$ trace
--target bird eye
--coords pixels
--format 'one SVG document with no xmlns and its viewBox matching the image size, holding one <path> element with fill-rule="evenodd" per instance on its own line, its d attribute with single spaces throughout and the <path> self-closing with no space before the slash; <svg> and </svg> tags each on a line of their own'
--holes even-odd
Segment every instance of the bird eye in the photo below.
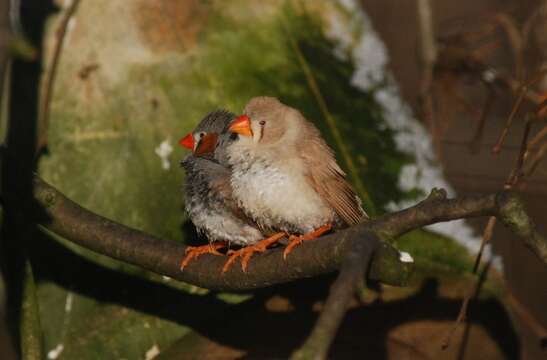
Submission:
<svg viewBox="0 0 547 360">
<path fill-rule="evenodd" d="M 259 122 L 259 125 L 263 126 L 267 123 L 265 122 L 267 121 L 263 120 Z"/>
<path fill-rule="evenodd" d="M 203 138 L 205 134 L 204 132 L 201 132 L 199 135 L 200 138 Z"/>
</svg>

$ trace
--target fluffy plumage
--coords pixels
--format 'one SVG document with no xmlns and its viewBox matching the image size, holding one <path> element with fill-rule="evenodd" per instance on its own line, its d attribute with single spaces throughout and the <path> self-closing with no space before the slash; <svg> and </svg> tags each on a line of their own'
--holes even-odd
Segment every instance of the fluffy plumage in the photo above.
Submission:
<svg viewBox="0 0 547 360">
<path fill-rule="evenodd" d="M 231 173 L 229 169 L 219 163 L 215 158 L 214 153 L 210 152 L 197 156 L 190 154 L 180 163 L 186 172 L 186 180 L 184 189 L 185 195 L 185 208 L 198 231 L 206 236 L 210 242 L 221 241 L 227 241 L 239 245 L 247 245 L 256 243 L 264 237 L 261 232 L 245 214 L 240 210 L 232 196 L 230 181 Z M 220 134 L 234 117 L 232 113 L 221 110 L 210 113 L 204 117 L 193 132 L 195 141 L 199 142 L 205 134 Z M 230 140 L 225 135 L 217 148 L 221 152 L 224 145 Z"/>
<path fill-rule="evenodd" d="M 357 223 L 367 218 L 360 201 L 345 178 L 345 174 L 337 164 L 333 152 L 322 138 L 316 127 L 311 123 L 297 110 L 283 104 L 273 97 L 258 97 L 250 100 L 243 111 L 250 119 L 251 136 L 241 136 L 236 140 L 227 144 L 225 149 L 227 161 L 232 168 L 231 182 L 234 198 L 238 201 L 238 205 L 265 231 L 278 230 L 294 233 L 307 233 L 326 224 L 332 223 L 339 227 Z"/>
</svg>

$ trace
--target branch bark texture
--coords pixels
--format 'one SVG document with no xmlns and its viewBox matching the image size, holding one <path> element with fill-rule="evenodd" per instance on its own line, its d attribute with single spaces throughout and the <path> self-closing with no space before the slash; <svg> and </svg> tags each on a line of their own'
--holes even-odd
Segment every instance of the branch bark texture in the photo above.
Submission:
<svg viewBox="0 0 547 360">
<path fill-rule="evenodd" d="M 204 255 L 197 261 L 192 262 L 181 272 L 178 268 L 186 247 L 174 241 L 162 240 L 97 215 L 81 207 L 39 178 L 34 179 L 34 196 L 43 209 L 39 222 L 49 230 L 75 243 L 101 254 L 139 266 L 151 271 L 202 287 L 214 290 L 248 290 L 332 272 L 339 269 L 345 256 L 351 249 L 353 239 L 362 239 L 369 230 L 382 240 L 390 240 L 407 232 L 433 223 L 480 216 L 496 216 L 517 234 L 524 237 L 525 243 L 547 265 L 547 240 L 537 232 L 533 223 L 528 217 L 520 200 L 514 193 L 504 192 L 483 196 L 473 196 L 456 199 L 446 199 L 445 191 L 434 189 L 428 198 L 415 206 L 398 212 L 387 214 L 381 217 L 323 237 L 318 241 L 307 242 L 283 261 L 282 249 L 274 249 L 253 257 L 247 274 L 235 266 L 222 276 L 221 271 L 225 259 L 217 256 Z M 397 285 L 404 285 L 413 264 L 401 261 L 396 250 L 383 241 L 374 256 L 369 276 L 380 281 Z"/>
</svg>

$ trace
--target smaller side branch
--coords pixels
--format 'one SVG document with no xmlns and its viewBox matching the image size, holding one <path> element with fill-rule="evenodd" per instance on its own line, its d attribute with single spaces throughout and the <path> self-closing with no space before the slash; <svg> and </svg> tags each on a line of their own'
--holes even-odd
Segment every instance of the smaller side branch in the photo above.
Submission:
<svg viewBox="0 0 547 360">
<path fill-rule="evenodd" d="M 498 195 L 496 200 L 499 211 L 499 218 L 504 225 L 524 240 L 525 245 L 531 249 L 543 263 L 547 264 L 547 239 L 537 231 L 536 226 L 532 219 L 529 217 L 521 200 L 510 192 L 503 192 Z"/>
<path fill-rule="evenodd" d="M 416 8 L 419 26 L 421 75 L 420 88 L 420 94 L 419 98 L 421 115 L 428 126 L 430 131 L 434 137 L 436 150 L 439 151 L 440 144 L 439 143 L 438 128 L 435 117 L 434 109 L 433 90 L 434 72 L 435 64 L 437 60 L 437 50 L 433 23 L 432 0 L 417 0 L 416 4 Z"/>
<path fill-rule="evenodd" d="M 452 327 L 448 332 L 443 342 L 442 347 L 443 350 L 449 347 L 453 336 L 456 330 L 461 323 L 466 321 L 469 303 L 472 299 L 478 295 L 486 277 L 487 271 L 489 267 L 486 267 L 481 274 L 482 281 L 477 282 L 472 292 L 466 294 L 462 302 L 459 313 Z M 476 257 L 472 272 L 474 276 L 477 275 L 486 243 L 489 243 L 493 235 L 494 228 L 497 221 L 497 217 L 491 216 L 483 232 L 483 234 L 479 251 Z M 461 346 L 464 346 L 463 342 Z"/>
<path fill-rule="evenodd" d="M 394 239 L 412 230 L 420 228 L 434 223 L 466 218 L 486 216 L 497 216 L 496 194 L 469 196 L 457 199 L 447 199 L 446 190 L 434 188 L 425 200 L 412 207 L 394 213 L 390 213 L 380 217 L 369 223 L 373 230 L 379 235 L 381 239 Z"/>
<path fill-rule="evenodd" d="M 419 21 L 420 33 L 420 45 L 421 59 L 425 67 L 432 71 L 437 57 L 437 52 L 433 21 L 433 14 L 431 0 L 417 0 L 417 13 Z"/>
<path fill-rule="evenodd" d="M 381 242 L 374 233 L 368 231 L 363 234 L 363 239 L 354 240 L 344 259 L 339 275 L 330 290 L 326 303 L 312 332 L 302 347 L 295 352 L 290 358 L 294 360 L 299 359 L 326 359 L 328 354 L 329 349 L 346 312 L 349 304 L 356 290 L 357 285 L 360 284 L 369 266 L 374 252 L 380 246 Z"/>
<path fill-rule="evenodd" d="M 38 306 L 38 300 L 36 296 L 36 287 L 32 267 L 29 260 L 26 258 L 24 266 L 24 279 L 22 300 L 22 307 L 20 317 L 20 332 L 22 359 L 29 360 L 39 360 L 44 358 L 43 349 L 43 337 Z"/>
<path fill-rule="evenodd" d="M 44 91 L 39 113 L 38 136 L 36 150 L 38 153 L 46 147 L 47 147 L 47 134 L 49 125 L 50 105 L 53 94 L 55 80 L 58 66 L 65 38 L 70 21 L 76 12 L 76 11 L 81 0 L 73 0 L 69 7 L 66 11 L 61 21 L 56 33 L 56 41 L 49 69 L 46 74 Z"/>
</svg>

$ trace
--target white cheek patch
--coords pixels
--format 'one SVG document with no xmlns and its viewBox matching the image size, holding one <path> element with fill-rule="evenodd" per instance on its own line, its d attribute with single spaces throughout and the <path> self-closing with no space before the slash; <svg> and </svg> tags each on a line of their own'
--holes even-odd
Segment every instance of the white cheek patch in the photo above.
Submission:
<svg viewBox="0 0 547 360">
<path fill-rule="evenodd" d="M 197 134 L 193 134 L 194 142 L 193 151 L 194 153 L 197 148 L 201 140 L 201 137 L 199 133 Z"/>
</svg>

